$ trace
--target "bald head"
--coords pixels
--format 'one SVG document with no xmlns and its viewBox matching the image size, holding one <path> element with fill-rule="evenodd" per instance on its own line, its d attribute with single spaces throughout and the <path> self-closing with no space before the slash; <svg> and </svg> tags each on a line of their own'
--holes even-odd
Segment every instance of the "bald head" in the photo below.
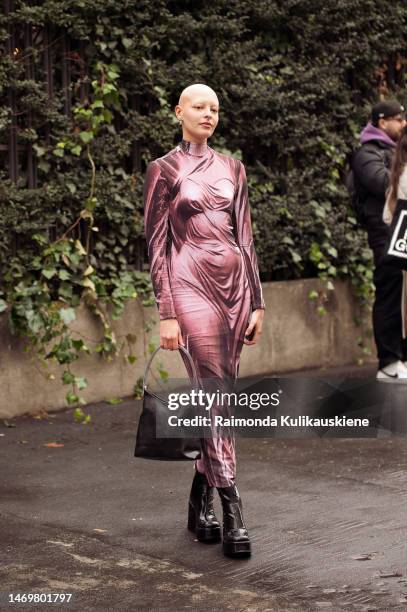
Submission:
<svg viewBox="0 0 407 612">
<path fill-rule="evenodd" d="M 179 100 L 179 105 L 182 106 L 187 102 L 191 102 L 192 99 L 197 97 L 210 98 L 217 101 L 215 103 L 219 104 L 218 98 L 214 90 L 208 86 L 203 84 L 192 84 L 184 89 L 181 94 Z"/>
<path fill-rule="evenodd" d="M 179 102 L 175 108 L 175 113 L 178 120 L 182 126 L 184 139 L 194 142 L 203 142 L 212 135 L 219 121 L 219 102 L 216 93 L 209 86 L 202 84 L 194 84 L 185 88 L 180 95 Z"/>
</svg>

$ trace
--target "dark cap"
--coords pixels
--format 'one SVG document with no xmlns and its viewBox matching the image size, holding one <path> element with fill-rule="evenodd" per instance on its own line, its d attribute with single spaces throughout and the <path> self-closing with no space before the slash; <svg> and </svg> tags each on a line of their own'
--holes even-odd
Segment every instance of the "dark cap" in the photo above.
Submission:
<svg viewBox="0 0 407 612">
<path fill-rule="evenodd" d="M 373 124 L 378 124 L 379 119 L 391 117 L 399 114 L 404 113 L 404 108 L 398 101 L 394 100 L 387 100 L 378 103 L 372 107 L 371 118 Z"/>
</svg>

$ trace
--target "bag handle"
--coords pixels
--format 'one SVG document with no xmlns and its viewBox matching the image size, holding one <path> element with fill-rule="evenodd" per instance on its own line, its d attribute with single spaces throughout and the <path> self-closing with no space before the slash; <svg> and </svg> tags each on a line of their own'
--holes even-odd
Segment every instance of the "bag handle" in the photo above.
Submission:
<svg viewBox="0 0 407 612">
<path fill-rule="evenodd" d="M 193 376 L 193 383 L 197 388 L 199 384 L 198 377 L 195 365 L 189 352 L 181 345 L 179 345 L 179 349 L 187 358 L 192 370 Z M 143 391 L 147 390 L 147 380 L 148 374 L 150 370 L 152 362 L 155 356 L 159 351 L 162 347 L 157 347 L 154 351 L 150 357 L 146 366 L 146 367 L 143 379 Z"/>
</svg>

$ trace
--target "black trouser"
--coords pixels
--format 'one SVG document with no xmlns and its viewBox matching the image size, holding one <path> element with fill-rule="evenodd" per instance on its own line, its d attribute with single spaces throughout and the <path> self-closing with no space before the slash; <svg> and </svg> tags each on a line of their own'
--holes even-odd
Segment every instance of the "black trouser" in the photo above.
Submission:
<svg viewBox="0 0 407 612">
<path fill-rule="evenodd" d="M 375 268 L 373 278 L 376 290 L 373 311 L 373 329 L 380 369 L 398 360 L 407 361 L 407 342 L 402 337 L 402 320 L 401 307 L 402 285 L 402 272 L 398 268 L 381 263 L 385 252 L 386 242 L 386 236 L 381 229 L 381 236 L 378 235 L 379 228 L 368 231 L 370 244 L 374 254 Z"/>
</svg>

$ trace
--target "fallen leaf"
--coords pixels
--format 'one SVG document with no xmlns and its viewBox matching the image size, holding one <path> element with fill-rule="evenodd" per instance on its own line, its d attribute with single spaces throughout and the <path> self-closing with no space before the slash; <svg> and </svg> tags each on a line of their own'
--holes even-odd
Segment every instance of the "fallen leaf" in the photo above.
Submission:
<svg viewBox="0 0 407 612">
<path fill-rule="evenodd" d="M 377 573 L 377 577 L 382 578 L 403 577 L 402 576 L 402 574 L 396 570 L 395 571 L 386 573 L 382 573 L 380 571 L 378 575 Z"/>
<path fill-rule="evenodd" d="M 45 443 L 43 446 L 50 448 L 57 448 L 64 447 L 64 443 L 50 442 L 49 443 Z"/>
<path fill-rule="evenodd" d="M 7 420 L 3 420 L 3 423 L 5 427 L 9 427 L 11 428 L 16 427 L 16 424 L 12 423 L 11 423 Z"/>
<path fill-rule="evenodd" d="M 105 529 L 94 528 L 93 531 L 99 533 L 105 533 L 108 531 Z"/>
</svg>

